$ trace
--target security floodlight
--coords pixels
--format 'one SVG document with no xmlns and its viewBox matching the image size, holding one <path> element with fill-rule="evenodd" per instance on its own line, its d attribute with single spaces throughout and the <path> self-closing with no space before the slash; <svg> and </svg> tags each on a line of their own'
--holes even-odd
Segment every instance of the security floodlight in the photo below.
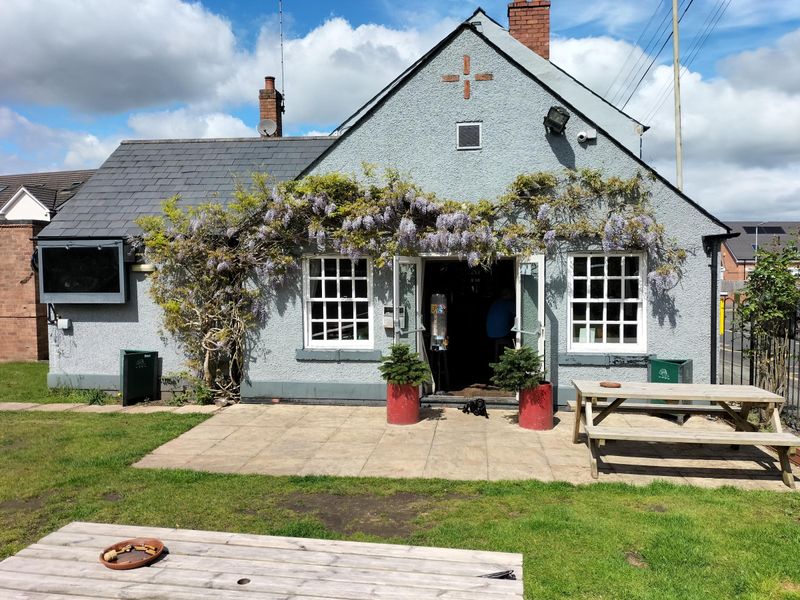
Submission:
<svg viewBox="0 0 800 600">
<path fill-rule="evenodd" d="M 571 115 L 562 107 L 555 106 L 550 108 L 547 114 L 544 118 L 544 125 L 548 133 L 554 135 L 561 135 L 565 132 L 566 125 Z"/>
</svg>

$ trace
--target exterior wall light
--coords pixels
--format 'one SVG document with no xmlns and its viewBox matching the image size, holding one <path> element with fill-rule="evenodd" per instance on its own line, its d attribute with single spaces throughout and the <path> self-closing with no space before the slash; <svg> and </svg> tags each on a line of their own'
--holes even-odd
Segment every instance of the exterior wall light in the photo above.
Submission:
<svg viewBox="0 0 800 600">
<path fill-rule="evenodd" d="M 561 135 L 565 132 L 566 125 L 571 115 L 562 107 L 555 106 L 550 108 L 547 114 L 544 118 L 544 125 L 548 133 L 554 135 Z"/>
</svg>

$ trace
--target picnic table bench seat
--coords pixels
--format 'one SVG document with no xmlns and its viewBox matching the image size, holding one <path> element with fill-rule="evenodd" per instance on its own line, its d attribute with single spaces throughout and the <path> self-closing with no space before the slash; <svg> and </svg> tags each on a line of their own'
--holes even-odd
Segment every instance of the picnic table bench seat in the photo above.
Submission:
<svg viewBox="0 0 800 600">
<path fill-rule="evenodd" d="M 679 413 L 688 415 L 693 414 L 703 415 L 718 414 L 725 414 L 726 412 L 721 406 L 711 405 L 683 404 L 657 404 L 646 402 L 625 402 L 616 409 L 617 412 L 629 412 L 659 414 L 675 414 Z M 596 407 L 601 410 L 609 407 L 611 403 L 606 401 L 596 402 Z M 572 412 L 576 412 L 577 408 L 577 402 L 573 401 L 567 401 L 568 406 Z"/>
<path fill-rule="evenodd" d="M 752 432 L 720 431 L 713 431 L 693 429 L 659 429 L 655 428 L 598 426 L 586 425 L 586 432 L 589 438 L 600 440 L 641 441 L 676 443 L 742 445 L 754 445 L 795 448 L 800 446 L 800 438 L 792 434 L 786 433 Z"/>
</svg>

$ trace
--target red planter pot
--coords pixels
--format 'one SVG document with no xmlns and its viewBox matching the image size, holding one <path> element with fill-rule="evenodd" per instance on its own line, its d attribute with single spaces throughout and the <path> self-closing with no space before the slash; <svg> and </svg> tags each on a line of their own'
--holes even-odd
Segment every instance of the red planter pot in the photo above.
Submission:
<svg viewBox="0 0 800 600">
<path fill-rule="evenodd" d="M 389 424 L 402 425 L 407 425 L 419 422 L 419 390 L 418 386 L 408 384 L 408 385 L 387 384 L 387 421 Z"/>
<path fill-rule="evenodd" d="M 519 392 L 519 426 L 526 429 L 537 430 L 549 430 L 553 428 L 553 414 L 552 385 L 548 382 L 544 382 L 535 388 L 526 389 Z"/>
</svg>

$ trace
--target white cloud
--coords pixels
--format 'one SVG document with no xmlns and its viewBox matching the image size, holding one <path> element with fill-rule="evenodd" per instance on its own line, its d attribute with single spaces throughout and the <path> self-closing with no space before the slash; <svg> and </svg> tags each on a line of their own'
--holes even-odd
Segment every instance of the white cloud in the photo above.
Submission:
<svg viewBox="0 0 800 600">
<path fill-rule="evenodd" d="M 339 17 L 330 19 L 301 38 L 287 39 L 284 45 L 286 72 L 285 86 L 280 81 L 279 41 L 273 28 L 269 25 L 262 28 L 255 50 L 246 60 L 240 62 L 230 78 L 217 88 L 217 95 L 208 99 L 207 105 L 254 103 L 256 90 L 263 85 L 263 76 L 272 74 L 278 77 L 277 86 L 285 88 L 286 98 L 285 130 L 301 124 L 331 125 L 341 122 L 443 37 L 453 24 L 448 21 L 437 22 L 426 29 L 394 29 L 379 25 L 361 25 L 356 27 Z"/>
<path fill-rule="evenodd" d="M 800 162 L 782 164 L 771 167 L 744 167 L 718 161 L 686 162 L 684 170 L 685 188 L 691 197 L 720 218 L 732 220 L 800 220 L 800 177 Z M 654 165 L 659 171 L 671 177 L 674 173 L 674 161 L 662 161 Z"/>
<path fill-rule="evenodd" d="M 107 138 L 101 139 L 91 134 L 76 134 L 68 143 L 63 162 L 63 166 L 68 169 L 76 169 L 95 168 L 102 164 L 109 156 L 119 144 L 121 138 L 114 136 Z"/>
<path fill-rule="evenodd" d="M 184 108 L 171 111 L 164 111 L 134 114 L 127 121 L 136 138 L 152 139 L 209 138 L 254 137 L 258 134 L 254 128 L 249 127 L 240 119 L 227 114 L 218 112 L 210 113 L 196 113 Z"/>
<path fill-rule="evenodd" d="M 91 134 L 49 127 L 35 123 L 7 107 L 0 106 L 0 134 L 5 146 L 15 149 L 0 156 L 3 172 L 9 173 L 25 171 L 42 171 L 46 170 L 92 168 L 97 166 L 113 151 L 120 139 L 112 137 L 102 140 Z"/>
<path fill-rule="evenodd" d="M 235 38 L 228 22 L 204 9 L 199 3 L 189 3 L 178 0 L 84 0 L 80 2 L 60 0 L 3 0 L 0 4 L 0 55 L 7 57 L 0 62 L 0 100 L 64 106 L 86 112 L 114 112 L 177 101 L 185 102 L 200 99 L 219 82 L 224 80 L 238 59 Z"/>
<path fill-rule="evenodd" d="M 787 34 L 778 40 L 773 47 L 760 48 L 733 56 L 723 60 L 720 66 L 722 73 L 735 85 L 748 88 L 763 87 L 778 89 L 791 93 L 800 93 L 800 29 Z"/>
</svg>

